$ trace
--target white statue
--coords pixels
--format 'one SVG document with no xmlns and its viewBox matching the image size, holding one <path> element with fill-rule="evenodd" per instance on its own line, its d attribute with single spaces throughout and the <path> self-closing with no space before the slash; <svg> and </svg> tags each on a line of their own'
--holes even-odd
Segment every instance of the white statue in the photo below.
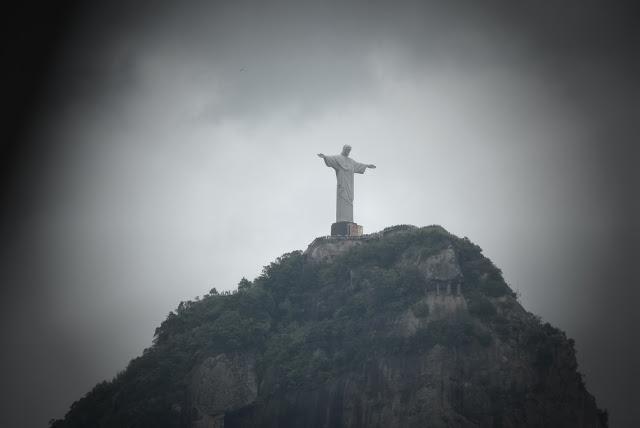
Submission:
<svg viewBox="0 0 640 428">
<path fill-rule="evenodd" d="M 318 156 L 324 159 L 326 165 L 334 169 L 336 173 L 337 181 L 336 223 L 343 222 L 353 222 L 354 178 L 354 173 L 363 174 L 367 168 L 376 168 L 376 166 L 371 164 L 362 164 L 348 157 L 352 146 L 344 145 L 341 155 L 327 156 L 323 154 L 318 154 Z"/>
</svg>

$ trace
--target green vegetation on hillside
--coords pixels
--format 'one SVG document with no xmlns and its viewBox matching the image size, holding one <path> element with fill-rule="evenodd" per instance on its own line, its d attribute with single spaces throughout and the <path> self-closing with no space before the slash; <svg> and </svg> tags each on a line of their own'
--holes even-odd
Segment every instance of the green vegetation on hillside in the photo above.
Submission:
<svg viewBox="0 0 640 428">
<path fill-rule="evenodd" d="M 187 388 L 190 371 L 206 357 L 217 354 L 249 351 L 257 355 L 257 375 L 260 380 L 268 376 L 277 380 L 271 394 L 294 389 L 308 388 L 352 370 L 373 356 L 425 351 L 436 345 L 459 349 L 471 346 L 489 346 L 494 340 L 482 323 L 488 323 L 508 335 L 509 322 L 495 304 L 494 298 L 515 296 L 503 279 L 500 270 L 481 254 L 481 249 L 466 239 L 457 238 L 438 226 L 404 230 L 400 227 L 383 231 L 381 239 L 372 239 L 340 256 L 330 263 L 308 263 L 300 250 L 285 254 L 264 268 L 260 276 L 252 281 L 241 279 L 236 292 L 221 295 L 215 289 L 201 298 L 181 303 L 155 331 L 153 345 L 111 381 L 101 383 L 73 405 L 64 420 L 52 421 L 51 428 L 76 427 L 174 427 L 187 425 L 190 417 Z M 410 308 L 417 318 L 428 319 L 429 306 L 419 302 L 425 295 L 428 284 L 418 269 L 397 264 L 403 252 L 412 247 L 420 249 L 424 258 L 448 248 L 454 249 L 463 274 L 462 288 L 469 310 L 468 314 L 456 318 L 430 321 L 429 326 L 408 337 L 389 334 L 388 324 Z M 523 342 L 536 349 L 536 364 L 544 371 L 553 363 L 554 341 L 560 332 L 544 328 L 534 335 L 521 325 Z"/>
</svg>

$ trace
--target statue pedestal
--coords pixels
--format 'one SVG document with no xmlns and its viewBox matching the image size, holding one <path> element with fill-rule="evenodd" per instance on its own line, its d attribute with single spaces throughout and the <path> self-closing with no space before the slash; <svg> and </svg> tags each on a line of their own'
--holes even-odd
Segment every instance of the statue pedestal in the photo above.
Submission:
<svg viewBox="0 0 640 428">
<path fill-rule="evenodd" d="M 363 228 L 362 226 L 352 222 L 338 222 L 331 225 L 331 236 L 363 236 Z"/>
</svg>

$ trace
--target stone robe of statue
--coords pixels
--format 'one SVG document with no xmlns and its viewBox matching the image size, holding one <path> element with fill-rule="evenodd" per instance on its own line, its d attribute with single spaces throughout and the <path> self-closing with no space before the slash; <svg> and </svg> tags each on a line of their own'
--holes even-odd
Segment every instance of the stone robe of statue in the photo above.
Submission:
<svg viewBox="0 0 640 428">
<path fill-rule="evenodd" d="M 351 147 L 345 146 L 341 155 L 327 156 L 320 154 L 318 155 L 323 158 L 326 165 L 334 169 L 336 173 L 337 183 L 336 218 L 336 222 L 353 222 L 354 179 L 354 173 L 363 174 L 367 168 L 375 168 L 375 165 L 362 164 L 348 157 Z"/>
</svg>

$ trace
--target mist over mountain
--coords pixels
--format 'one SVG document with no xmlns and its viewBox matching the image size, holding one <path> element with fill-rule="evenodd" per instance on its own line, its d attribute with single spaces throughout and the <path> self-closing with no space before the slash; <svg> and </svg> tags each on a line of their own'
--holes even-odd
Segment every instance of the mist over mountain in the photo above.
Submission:
<svg viewBox="0 0 640 428">
<path fill-rule="evenodd" d="M 438 227 L 395 226 L 360 238 L 330 237 L 318 238 L 305 250 L 283 254 L 252 281 L 242 278 L 236 291 L 220 293 L 214 289 L 200 298 L 180 303 L 156 330 L 153 345 L 112 380 L 100 383 L 73 405 L 63 420 L 51 421 L 51 428 L 89 427 L 420 427 L 529 427 L 538 426 L 606 427 L 608 416 L 586 389 L 577 365 L 573 339 L 521 307 L 516 295 L 503 279 L 501 271 L 468 238 L 459 238 Z"/>
</svg>

